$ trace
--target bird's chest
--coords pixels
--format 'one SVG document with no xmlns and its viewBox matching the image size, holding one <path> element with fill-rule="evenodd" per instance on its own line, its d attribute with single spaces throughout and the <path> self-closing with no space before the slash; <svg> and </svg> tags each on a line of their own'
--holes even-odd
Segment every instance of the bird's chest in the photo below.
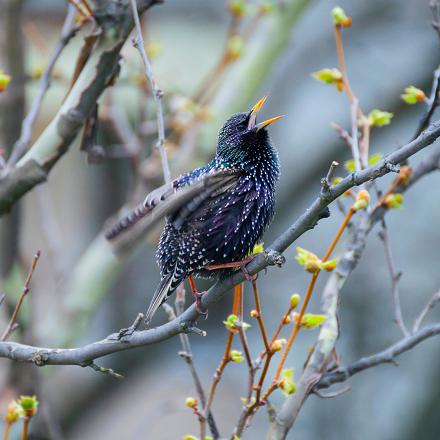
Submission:
<svg viewBox="0 0 440 440">
<path fill-rule="evenodd" d="M 274 198 L 273 189 L 265 182 L 245 176 L 240 182 L 211 206 L 202 220 L 207 223 L 202 233 L 208 258 L 214 263 L 224 263 L 239 260 L 248 255 L 256 243 L 261 240 L 264 231 L 272 219 L 274 207 Z"/>
</svg>

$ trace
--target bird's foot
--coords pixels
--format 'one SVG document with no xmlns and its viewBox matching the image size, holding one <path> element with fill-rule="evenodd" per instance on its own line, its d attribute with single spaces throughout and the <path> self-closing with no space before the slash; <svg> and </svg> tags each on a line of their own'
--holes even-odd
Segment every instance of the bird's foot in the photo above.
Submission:
<svg viewBox="0 0 440 440">
<path fill-rule="evenodd" d="M 250 274 L 246 268 L 247 264 L 254 259 L 254 255 L 251 255 L 243 259 L 235 262 L 219 264 L 214 264 L 206 266 L 205 270 L 218 270 L 230 268 L 234 268 L 242 271 L 247 281 L 256 281 L 258 274 Z"/>
<path fill-rule="evenodd" d="M 130 336 L 138 329 L 144 317 L 144 313 L 139 313 L 136 318 L 132 325 L 130 327 L 121 329 L 118 333 L 117 335 L 117 339 L 120 340 L 125 337 Z"/>
<path fill-rule="evenodd" d="M 206 318 L 207 318 L 208 314 L 208 310 L 204 309 L 201 302 L 201 298 L 202 298 L 205 292 L 199 292 L 196 287 L 196 285 L 194 279 L 192 275 L 189 275 L 188 279 L 191 290 L 191 292 L 195 299 L 195 306 L 198 313 Z"/>
<path fill-rule="evenodd" d="M 202 315 L 206 320 L 208 316 L 208 310 L 203 308 L 201 300 L 203 296 L 206 292 L 205 291 L 201 292 L 197 291 L 198 290 L 193 290 L 192 293 L 195 299 L 195 307 L 198 313 Z"/>
</svg>

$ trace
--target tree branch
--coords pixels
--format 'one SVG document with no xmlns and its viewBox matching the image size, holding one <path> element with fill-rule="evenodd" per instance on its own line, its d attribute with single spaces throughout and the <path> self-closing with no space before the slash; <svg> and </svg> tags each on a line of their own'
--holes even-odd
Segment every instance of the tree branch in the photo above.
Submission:
<svg viewBox="0 0 440 440">
<path fill-rule="evenodd" d="M 162 166 L 165 183 L 168 183 L 172 180 L 165 147 L 165 135 L 163 109 L 163 91 L 158 86 L 153 74 L 151 64 L 146 54 L 139 16 L 136 5 L 136 0 L 131 0 L 131 4 L 137 35 L 136 39 L 133 39 L 133 45 L 139 52 L 143 62 L 145 75 L 150 85 L 151 90 L 156 106 L 156 114 L 158 135 L 158 139 L 156 145 L 161 157 Z"/>
<path fill-rule="evenodd" d="M 104 2 L 96 2 L 98 6 L 95 12 L 96 19 L 100 24 L 103 30 L 96 47 L 56 115 L 30 149 L 17 163 L 15 167 L 3 171 L 0 175 L 0 215 L 6 213 L 13 205 L 19 199 L 36 185 L 45 181 L 51 169 L 67 150 L 88 117 L 97 100 L 104 90 L 109 86 L 119 70 L 120 51 L 132 29 L 133 19 L 129 5 L 115 0 Z M 138 10 L 142 12 L 161 1 L 159 0 L 138 0 Z"/>
<path fill-rule="evenodd" d="M 133 348 L 157 343 L 170 338 L 182 332 L 190 332 L 199 315 L 193 304 L 173 321 L 164 324 L 156 328 L 135 332 L 131 335 L 118 338 L 118 334 L 113 334 L 102 340 L 78 348 L 68 349 L 52 349 L 32 346 L 10 342 L 0 343 L 0 356 L 19 361 L 35 363 L 39 365 L 53 364 L 58 365 L 81 365 L 87 362 L 109 354 Z M 285 251 L 295 240 L 307 231 L 314 228 L 323 209 L 347 190 L 355 186 L 374 179 L 395 170 L 396 165 L 432 143 L 440 136 L 440 121 L 433 124 L 416 139 L 385 157 L 377 163 L 359 172 L 350 174 L 338 184 L 329 188 L 325 195 L 320 194 L 304 213 L 285 231 L 275 240 L 265 253 L 259 254 L 245 267 L 250 275 L 255 274 L 269 266 L 279 265 L 282 260 L 280 253 Z M 221 299 L 234 286 L 246 280 L 243 274 L 240 270 L 224 280 L 218 282 L 206 292 L 202 299 L 202 308 L 206 309 Z M 356 264 L 357 260 L 353 263 L 341 264 L 339 270 L 348 271 Z M 368 227 L 372 228 L 372 221 L 368 220 Z M 381 213 L 385 212 L 384 208 L 380 208 Z"/>
<path fill-rule="evenodd" d="M 411 349 L 420 343 L 427 339 L 440 334 L 440 322 L 426 327 L 409 336 L 404 338 L 382 351 L 367 357 L 362 358 L 355 362 L 345 367 L 341 367 L 332 372 L 325 373 L 315 386 L 318 389 L 327 388 L 333 384 L 343 382 L 355 374 L 384 363 L 391 363 L 395 364 L 395 358 L 401 354 Z"/>
<path fill-rule="evenodd" d="M 17 161 L 26 151 L 31 140 L 32 130 L 42 105 L 43 99 L 46 93 L 49 88 L 52 72 L 59 57 L 66 46 L 79 30 L 82 25 L 74 25 L 76 10 L 74 6 L 69 5 L 66 17 L 62 27 L 61 37 L 51 55 L 40 80 L 37 95 L 32 103 L 30 110 L 23 122 L 21 130 L 20 137 L 15 144 L 7 163 L 9 166 L 13 166 Z"/>
</svg>

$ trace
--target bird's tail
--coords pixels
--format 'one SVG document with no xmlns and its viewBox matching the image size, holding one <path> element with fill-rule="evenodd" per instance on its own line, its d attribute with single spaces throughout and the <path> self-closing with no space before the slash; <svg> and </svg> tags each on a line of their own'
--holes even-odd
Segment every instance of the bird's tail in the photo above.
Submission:
<svg viewBox="0 0 440 440">
<path fill-rule="evenodd" d="M 145 324 L 148 326 L 158 308 L 162 305 L 173 292 L 177 287 L 180 283 L 182 281 L 175 278 L 175 272 L 171 272 L 171 273 L 165 276 L 160 282 L 155 292 L 145 315 Z"/>
<path fill-rule="evenodd" d="M 151 209 L 144 206 L 144 204 L 140 204 L 133 209 L 129 214 L 124 217 L 119 221 L 108 231 L 107 231 L 105 235 L 108 240 L 111 240 L 115 238 L 123 232 L 135 224 L 145 216 Z"/>
</svg>

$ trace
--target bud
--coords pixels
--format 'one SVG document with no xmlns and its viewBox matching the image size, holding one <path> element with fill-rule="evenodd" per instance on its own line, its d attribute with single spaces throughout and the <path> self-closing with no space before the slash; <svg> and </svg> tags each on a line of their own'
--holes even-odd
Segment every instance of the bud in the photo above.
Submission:
<svg viewBox="0 0 440 440">
<path fill-rule="evenodd" d="M 387 196 L 384 201 L 385 205 L 390 209 L 398 209 L 402 207 L 403 205 L 404 197 L 403 199 L 403 194 L 399 193 L 394 193 Z"/>
<path fill-rule="evenodd" d="M 271 347 L 270 347 L 272 352 L 277 352 L 281 350 L 286 343 L 287 342 L 286 339 L 277 339 L 272 343 Z"/>
<path fill-rule="evenodd" d="M 226 57 L 228 61 L 234 61 L 242 56 L 242 55 L 244 51 L 244 45 L 245 47 L 244 41 L 242 37 L 238 35 L 234 35 L 228 39 L 227 46 L 227 50 Z"/>
<path fill-rule="evenodd" d="M 190 408 L 194 408 L 196 407 L 198 402 L 197 401 L 194 397 L 187 397 L 185 400 L 185 406 L 189 407 Z"/>
<path fill-rule="evenodd" d="M 408 104 L 416 104 L 416 103 L 425 101 L 427 98 L 423 90 L 419 89 L 414 86 L 410 86 L 406 88 L 403 94 L 401 94 L 401 98 Z"/>
<path fill-rule="evenodd" d="M 301 322 L 301 327 L 309 329 L 313 329 L 322 325 L 325 321 L 327 319 L 326 315 L 307 313 L 303 315 Z"/>
<path fill-rule="evenodd" d="M 251 253 L 253 255 L 261 253 L 265 252 L 264 251 L 264 242 L 262 242 L 257 244 L 256 244 L 253 249 Z"/>
<path fill-rule="evenodd" d="M 297 388 L 293 377 L 293 369 L 284 369 L 281 374 L 281 378 L 278 384 L 278 386 L 282 391 L 285 395 L 290 395 L 295 393 Z"/>
<path fill-rule="evenodd" d="M 312 274 L 314 274 L 320 271 L 321 267 L 321 262 L 318 258 L 317 260 L 309 260 L 304 266 L 306 271 Z"/>
<path fill-rule="evenodd" d="M 250 311 L 250 316 L 253 318 L 258 318 L 260 316 L 257 310 L 254 309 Z"/>
<path fill-rule="evenodd" d="M 35 416 L 39 403 L 36 396 L 32 396 L 21 396 L 19 400 L 17 402 L 21 407 L 23 410 L 24 416 L 25 416 L 29 418 Z"/>
<path fill-rule="evenodd" d="M 312 76 L 317 80 L 322 82 L 326 84 L 335 84 L 339 92 L 343 90 L 343 77 L 341 72 L 336 68 L 325 68 L 318 71 L 312 73 Z"/>
<path fill-rule="evenodd" d="M 352 18 L 347 16 L 345 12 L 341 7 L 338 6 L 333 8 L 332 13 L 332 17 L 334 25 L 339 26 L 347 27 L 351 26 L 352 22 Z"/>
<path fill-rule="evenodd" d="M 333 185 L 337 185 L 338 184 L 343 180 L 342 177 L 334 177 L 332 180 L 331 184 Z"/>
<path fill-rule="evenodd" d="M 11 76 L 5 73 L 1 70 L 0 71 L 0 93 L 6 90 L 11 80 Z"/>
<path fill-rule="evenodd" d="M 337 259 L 333 259 L 322 263 L 322 268 L 327 271 L 330 272 L 334 270 L 336 268 L 338 261 Z"/>
<path fill-rule="evenodd" d="M 321 266 L 321 260 L 313 253 L 301 247 L 297 247 L 297 254 L 295 258 L 300 265 L 304 266 L 305 270 L 311 273 L 315 273 L 320 270 Z"/>
<path fill-rule="evenodd" d="M 376 109 L 372 111 L 371 111 L 369 115 L 368 116 L 368 122 L 370 126 L 383 127 L 381 126 L 389 125 L 394 115 L 392 113 Z"/>
<path fill-rule="evenodd" d="M 413 171 L 411 167 L 409 166 L 402 166 L 400 169 L 399 175 L 399 179 L 400 181 L 403 185 L 407 185 L 411 179 L 413 174 Z"/>
<path fill-rule="evenodd" d="M 368 205 L 370 200 L 370 196 L 367 190 L 361 190 L 357 195 L 355 201 L 353 205 L 353 209 L 356 211 L 363 209 L 365 209 Z"/>
<path fill-rule="evenodd" d="M 7 422 L 11 424 L 16 422 L 19 418 L 23 411 L 22 407 L 16 402 L 18 401 L 13 400 L 8 404 L 6 416 L 4 417 Z"/>
<path fill-rule="evenodd" d="M 230 315 L 229 315 L 225 321 L 223 321 L 224 324 L 227 330 L 232 331 L 236 331 L 236 325 L 239 321 L 239 319 L 236 315 L 232 314 Z"/>
<path fill-rule="evenodd" d="M 282 323 L 284 325 L 290 324 L 292 320 L 291 319 L 290 315 L 285 315 L 287 316 L 284 316 Z"/>
<path fill-rule="evenodd" d="M 293 309 L 295 309 L 298 305 L 301 299 L 301 298 L 299 294 L 292 294 L 290 298 L 290 307 Z"/>
<path fill-rule="evenodd" d="M 247 15 L 248 13 L 248 6 L 246 0 L 231 0 L 228 4 L 228 8 L 232 15 L 233 15 L 237 17 L 243 17 Z"/>
<path fill-rule="evenodd" d="M 199 440 L 198 437 L 191 435 L 186 435 L 183 440 Z"/>
<path fill-rule="evenodd" d="M 244 358 L 242 352 L 237 350 L 232 350 L 230 353 L 230 359 L 232 362 L 236 362 L 238 363 L 242 362 Z"/>
</svg>

